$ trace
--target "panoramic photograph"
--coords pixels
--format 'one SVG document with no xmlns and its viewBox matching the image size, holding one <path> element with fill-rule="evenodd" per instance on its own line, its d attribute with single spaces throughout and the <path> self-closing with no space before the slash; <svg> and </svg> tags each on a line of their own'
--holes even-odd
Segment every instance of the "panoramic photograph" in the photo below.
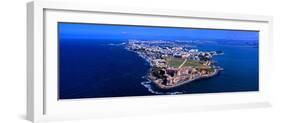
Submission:
<svg viewBox="0 0 281 123">
<path fill-rule="evenodd" d="M 140 26 L 136 25 L 90 24 L 92 23 L 74 23 L 58 22 L 58 29 L 58 93 L 59 99 L 101 98 L 112 97 L 141 96 L 164 95 L 191 94 L 234 92 L 259 91 L 259 31 L 243 30 L 215 29 L 172 27 Z"/>
</svg>

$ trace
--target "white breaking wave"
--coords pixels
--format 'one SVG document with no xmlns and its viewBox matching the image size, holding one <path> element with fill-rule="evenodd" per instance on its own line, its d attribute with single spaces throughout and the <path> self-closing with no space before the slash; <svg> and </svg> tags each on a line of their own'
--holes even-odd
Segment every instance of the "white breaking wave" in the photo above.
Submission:
<svg viewBox="0 0 281 123">
<path fill-rule="evenodd" d="M 174 92 L 162 92 L 154 90 L 153 91 L 152 83 L 153 85 L 152 81 L 148 80 L 148 81 L 141 82 L 141 83 L 144 87 L 148 89 L 148 91 L 154 94 L 170 95 L 183 94 L 184 92 L 185 91 L 181 92 L 176 91 Z M 147 79 L 145 78 L 147 77 L 143 76 L 144 79 Z"/>
</svg>

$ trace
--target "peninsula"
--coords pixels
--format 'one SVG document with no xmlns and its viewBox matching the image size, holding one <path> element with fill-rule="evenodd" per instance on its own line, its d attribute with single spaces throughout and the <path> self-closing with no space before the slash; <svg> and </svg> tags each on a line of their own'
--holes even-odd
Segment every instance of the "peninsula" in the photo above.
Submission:
<svg viewBox="0 0 281 123">
<path fill-rule="evenodd" d="M 179 41 L 170 41 L 156 40 L 152 41 L 138 40 L 129 40 L 126 47 L 128 50 L 136 53 L 143 58 L 149 63 L 151 67 L 148 74 L 148 78 L 152 81 L 159 87 L 163 89 L 168 89 L 172 88 L 201 79 L 205 78 L 209 78 L 214 76 L 218 74 L 223 69 L 220 67 L 215 65 L 215 63 L 212 58 L 217 55 L 221 55 L 224 53 L 221 51 L 200 51 L 192 46 L 185 42 Z"/>
</svg>

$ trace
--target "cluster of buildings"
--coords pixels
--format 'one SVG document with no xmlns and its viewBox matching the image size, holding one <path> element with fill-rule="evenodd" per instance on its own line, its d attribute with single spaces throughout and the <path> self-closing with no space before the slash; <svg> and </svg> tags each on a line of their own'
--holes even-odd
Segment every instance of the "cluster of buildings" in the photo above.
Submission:
<svg viewBox="0 0 281 123">
<path fill-rule="evenodd" d="M 162 73 L 162 78 L 156 78 L 155 76 L 151 76 L 151 79 L 155 81 L 154 82 L 162 88 L 170 88 L 174 87 L 187 83 L 191 82 L 195 80 L 203 78 L 207 78 L 216 75 L 218 72 L 218 70 L 214 68 L 212 72 L 209 68 L 200 68 L 200 69 L 192 67 L 185 67 L 179 68 L 167 67 L 169 68 L 165 68 L 161 69 Z"/>
</svg>

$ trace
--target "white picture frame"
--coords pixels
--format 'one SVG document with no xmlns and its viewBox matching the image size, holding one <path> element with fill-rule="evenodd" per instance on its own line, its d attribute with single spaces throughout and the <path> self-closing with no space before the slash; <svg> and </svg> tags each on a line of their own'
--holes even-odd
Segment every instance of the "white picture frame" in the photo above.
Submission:
<svg viewBox="0 0 281 123">
<path fill-rule="evenodd" d="M 39 1 L 35 1 L 27 4 L 27 119 L 35 122 L 44 120 L 77 119 L 89 117 L 104 117 L 134 114 L 140 114 L 169 112 L 188 111 L 223 109 L 263 107 L 267 107 L 271 105 L 267 100 L 270 81 L 270 71 L 272 59 L 272 17 L 268 16 L 205 12 L 182 11 L 176 10 L 159 10 L 136 8 L 104 6 L 93 5 L 85 3 L 74 3 Z M 190 94 L 167 96 L 155 96 L 127 97 L 99 99 L 79 99 L 58 101 L 57 96 L 57 78 L 56 73 L 57 69 L 56 65 L 57 57 L 57 22 L 69 22 L 100 23 L 117 24 L 148 25 L 159 26 L 186 27 L 205 28 L 255 30 L 260 31 L 259 54 L 259 91 L 255 92 L 216 93 L 208 94 Z M 131 18 L 138 18 L 138 21 Z M 166 104 L 161 104 L 164 100 Z M 121 16 L 123 18 L 116 19 Z"/>
</svg>

